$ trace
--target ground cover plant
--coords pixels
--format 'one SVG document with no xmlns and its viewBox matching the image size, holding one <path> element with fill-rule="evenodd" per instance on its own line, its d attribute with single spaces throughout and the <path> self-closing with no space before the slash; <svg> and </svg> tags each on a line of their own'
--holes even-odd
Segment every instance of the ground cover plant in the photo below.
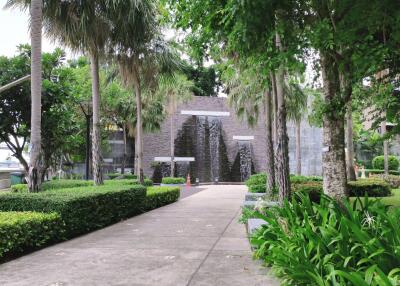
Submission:
<svg viewBox="0 0 400 286">
<path fill-rule="evenodd" d="M 162 179 L 162 184 L 184 184 L 186 182 L 185 178 L 181 177 L 165 177 L 163 178 Z"/>
<path fill-rule="evenodd" d="M 340 203 L 322 194 L 321 203 L 313 202 L 303 194 L 295 193 L 291 201 L 285 201 L 283 207 L 279 208 L 266 209 L 264 215 L 258 212 L 257 216 L 269 223 L 264 226 L 252 237 L 251 242 L 256 248 L 256 256 L 272 266 L 276 274 L 283 279 L 282 283 L 288 285 L 398 285 L 400 281 L 400 232 L 398 226 L 399 208 L 388 212 L 388 207 L 376 200 L 364 199 L 358 199 L 351 203 L 347 201 Z"/>
<path fill-rule="evenodd" d="M 15 253 L 36 248 L 54 241 L 60 240 L 63 236 L 64 228 L 64 223 L 61 218 L 57 213 L 22 212 L 0 212 L 0 261 L 6 254 Z"/>
</svg>

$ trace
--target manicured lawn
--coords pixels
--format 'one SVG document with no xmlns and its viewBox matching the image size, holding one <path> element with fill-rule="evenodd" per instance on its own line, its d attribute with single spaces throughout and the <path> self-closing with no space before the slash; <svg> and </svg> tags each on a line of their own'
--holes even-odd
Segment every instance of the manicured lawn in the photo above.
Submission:
<svg viewBox="0 0 400 286">
<path fill-rule="evenodd" d="M 400 189 L 393 189 L 392 192 L 392 196 L 385 197 L 371 198 L 369 199 L 380 199 L 384 204 L 392 206 L 397 208 L 400 207 Z M 356 198 L 351 198 L 351 200 L 354 200 Z"/>
</svg>

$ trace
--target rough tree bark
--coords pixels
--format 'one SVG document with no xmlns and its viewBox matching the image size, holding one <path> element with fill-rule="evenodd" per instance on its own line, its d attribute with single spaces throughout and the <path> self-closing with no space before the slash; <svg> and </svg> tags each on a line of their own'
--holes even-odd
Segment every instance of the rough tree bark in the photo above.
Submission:
<svg viewBox="0 0 400 286">
<path fill-rule="evenodd" d="M 90 53 L 91 65 L 92 87 L 92 95 L 93 115 L 92 119 L 93 123 L 92 134 L 92 167 L 94 184 L 99 185 L 103 184 L 102 165 L 101 149 L 100 122 L 100 102 L 99 79 L 99 64 L 98 55 L 94 52 Z"/>
<path fill-rule="evenodd" d="M 340 95 L 338 69 L 332 56 L 321 52 L 320 55 L 320 60 L 322 72 L 324 101 L 327 106 L 327 110 L 323 116 L 323 154 L 322 158 L 323 176 L 323 184 L 324 192 L 328 195 L 339 200 L 343 197 L 347 196 L 347 180 L 345 160 L 344 141 L 344 110 L 338 110 L 337 102 Z"/>
<path fill-rule="evenodd" d="M 275 173 L 274 154 L 272 132 L 272 114 L 271 97 L 271 93 L 268 89 L 264 94 L 265 116 L 266 138 L 266 175 L 267 173 L 266 189 L 269 197 L 271 197 L 273 189 L 275 185 Z"/>
<path fill-rule="evenodd" d="M 276 80 L 277 112 L 277 124 L 276 161 L 277 174 L 276 177 L 277 181 L 276 182 L 279 188 L 279 202 L 282 204 L 285 199 L 290 197 L 290 182 L 289 177 L 290 173 L 289 168 L 288 143 L 287 129 L 286 122 L 286 107 L 285 103 L 284 80 L 285 82 L 284 73 L 284 69 L 282 63 L 278 68 L 276 75 Z M 282 51 L 281 39 L 278 33 L 276 33 L 276 45 L 278 50 Z"/>
<path fill-rule="evenodd" d="M 31 144 L 28 180 L 29 192 L 38 192 L 41 184 L 40 167 L 41 143 L 41 101 L 42 79 L 41 49 L 42 35 L 41 31 L 42 27 L 42 0 L 31 0 L 31 44 L 32 48 L 31 55 L 31 131 L 30 145 Z"/>
<path fill-rule="evenodd" d="M 301 124 L 301 118 L 300 120 L 296 120 L 295 125 L 296 123 L 296 173 L 297 175 L 301 175 L 301 171 L 302 167 L 301 162 Z"/>
<path fill-rule="evenodd" d="M 384 164 L 384 173 L 385 175 L 389 175 L 389 160 L 388 155 L 389 157 L 389 151 L 388 140 L 384 140 L 383 142 L 383 146 Z M 381 124 L 381 132 L 382 136 L 385 136 L 386 130 L 386 121 L 383 121 Z"/>
<path fill-rule="evenodd" d="M 134 86 L 136 101 L 137 113 L 137 117 L 136 136 L 137 134 L 136 143 L 137 151 L 135 151 L 136 160 L 137 164 L 137 174 L 139 182 L 143 184 L 144 183 L 143 164 L 143 135 L 142 112 L 141 89 L 139 76 L 137 72 L 138 71 L 136 71 L 133 77 Z"/>
</svg>

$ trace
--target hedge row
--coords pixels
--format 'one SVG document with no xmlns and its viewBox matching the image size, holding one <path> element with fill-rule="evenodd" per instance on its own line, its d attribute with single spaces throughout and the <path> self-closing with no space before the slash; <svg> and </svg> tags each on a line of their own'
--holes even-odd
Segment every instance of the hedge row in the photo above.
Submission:
<svg viewBox="0 0 400 286">
<path fill-rule="evenodd" d="M 45 213 L 29 212 L 0 212 L 0 259 L 5 255 L 13 253 L 17 253 L 22 251 L 36 248 L 42 246 L 51 242 L 60 240 L 62 238 L 64 230 L 64 223 L 59 214 L 53 213 L 43 214 Z"/>
<path fill-rule="evenodd" d="M 112 173 L 106 175 L 112 180 L 115 179 L 137 179 L 137 175 L 131 174 Z"/>
<path fill-rule="evenodd" d="M 61 179 L 63 180 L 57 180 L 47 181 L 43 183 L 41 187 L 41 191 L 55 190 L 60 189 L 80 187 L 84 187 L 93 186 L 93 181 L 79 180 Z M 124 185 L 133 184 L 139 184 L 139 181 L 136 179 L 128 178 L 124 177 L 124 178 L 116 180 L 104 180 L 105 185 L 117 185 L 126 184 Z M 27 184 L 17 184 L 10 187 L 13 192 L 28 192 L 28 188 Z M 152 180 L 145 178 L 143 186 L 152 186 L 153 184 Z"/>
<path fill-rule="evenodd" d="M 41 191 L 45 191 L 59 189 L 69 188 L 80 187 L 89 186 L 93 186 L 93 181 L 79 180 L 63 179 L 61 180 L 55 180 L 43 182 L 41 186 Z M 18 184 L 11 186 L 11 190 L 14 192 L 27 192 L 28 190 L 28 185 L 26 184 Z"/>
<path fill-rule="evenodd" d="M 265 193 L 266 191 L 266 180 L 267 176 L 266 173 L 261 173 L 250 176 L 250 178 L 245 182 L 249 189 L 249 192 L 256 193 Z M 305 184 L 311 182 L 322 182 L 322 177 L 314 176 L 306 176 L 290 175 L 290 180 L 292 185 L 295 184 Z"/>
<path fill-rule="evenodd" d="M 147 193 L 143 209 L 143 211 L 147 211 L 158 208 L 171 203 L 175 202 L 179 199 L 180 193 L 180 188 L 178 187 L 150 187 L 147 189 Z"/>
<path fill-rule="evenodd" d="M 382 156 L 376 156 L 372 161 L 372 165 L 374 169 L 384 170 L 384 156 L 380 155 Z M 389 170 L 398 170 L 399 168 L 399 161 L 396 156 L 395 156 L 392 155 L 388 156 L 388 164 Z"/>
<path fill-rule="evenodd" d="M 353 197 L 361 196 L 362 197 L 366 195 L 366 194 L 370 197 L 383 197 L 391 195 L 391 189 L 388 183 L 381 179 L 375 178 L 370 178 L 368 179 L 361 179 L 357 181 L 352 181 L 348 182 L 348 185 L 349 195 Z"/>
<path fill-rule="evenodd" d="M 184 184 L 186 180 L 184 179 L 186 178 L 180 177 L 164 177 L 163 179 L 162 177 L 162 182 L 160 183 L 165 184 Z"/>
<path fill-rule="evenodd" d="M 371 175 L 380 174 L 384 174 L 384 170 L 380 169 L 365 169 L 365 176 L 368 177 Z M 393 170 L 389 170 L 389 174 L 392 175 L 400 175 L 400 172 L 398 171 Z M 358 177 L 360 177 L 362 176 L 362 172 L 359 168 L 358 173 Z"/>
<path fill-rule="evenodd" d="M 24 211 L 55 212 L 59 214 L 66 225 L 66 237 L 70 237 L 103 227 L 110 224 L 139 213 L 144 202 L 146 194 L 146 187 L 139 185 L 121 185 L 111 185 L 84 187 L 68 189 L 62 189 L 36 193 L 7 193 L 0 195 L 0 211 Z"/>
</svg>

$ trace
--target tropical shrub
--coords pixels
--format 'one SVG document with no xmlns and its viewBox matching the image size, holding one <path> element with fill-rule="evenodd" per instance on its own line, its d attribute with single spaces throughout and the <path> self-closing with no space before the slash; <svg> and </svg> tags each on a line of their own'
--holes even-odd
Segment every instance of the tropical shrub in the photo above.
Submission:
<svg viewBox="0 0 400 286">
<path fill-rule="evenodd" d="M 184 184 L 186 182 L 185 178 L 181 177 L 163 177 L 161 183 L 164 184 Z"/>
<path fill-rule="evenodd" d="M 384 170 L 384 156 L 376 156 L 372 161 L 372 165 L 374 169 Z M 388 156 L 388 160 L 389 170 L 398 170 L 399 168 L 399 161 L 396 156 Z"/>
<path fill-rule="evenodd" d="M 5 193 L 0 195 L 0 211 L 27 211 L 56 212 L 60 215 L 66 226 L 66 236 L 70 237 L 97 229 L 131 216 L 140 212 L 146 195 L 146 189 L 143 185 L 121 184 L 115 184 L 111 185 L 94 186 L 65 189 L 52 190 L 36 193 Z"/>
<path fill-rule="evenodd" d="M 144 204 L 143 211 L 147 211 L 169 204 L 175 202 L 179 199 L 180 195 L 180 188 L 178 187 L 170 187 L 164 186 L 162 187 L 151 187 L 147 188 L 147 193 L 146 198 Z"/>
<path fill-rule="evenodd" d="M 6 255 L 14 254 L 25 250 L 37 248 L 53 241 L 56 241 L 61 239 L 63 235 L 64 224 L 59 215 L 55 213 L 21 212 L 0 212 L 0 259 Z"/>
<path fill-rule="evenodd" d="M 399 285 L 400 281 L 400 230 L 398 226 L 399 208 L 388 212 L 388 207 L 375 200 L 357 198 L 352 205 L 346 200 L 342 204 L 322 194 L 320 203 L 314 203 L 308 197 L 301 194 L 294 193 L 291 202 L 285 201 L 283 207 L 267 209 L 265 215 L 258 214 L 258 217 L 263 219 L 268 223 L 253 235 L 251 241 L 256 250 L 256 256 L 266 262 L 282 280 L 283 285 Z"/>
<path fill-rule="evenodd" d="M 323 187 L 322 182 L 316 181 L 307 181 L 309 182 L 295 183 L 291 183 L 291 188 L 292 192 L 307 194 L 311 200 L 311 201 L 315 202 L 319 202 L 321 197 L 321 195 L 323 192 Z"/>
<path fill-rule="evenodd" d="M 355 197 L 363 196 L 367 195 L 370 197 L 383 197 L 391 195 L 391 190 L 389 184 L 384 181 L 384 180 L 376 178 L 370 178 L 366 179 L 360 179 L 357 181 L 352 181 L 348 182 L 348 185 L 349 195 Z"/>
<path fill-rule="evenodd" d="M 266 184 L 261 184 L 263 185 L 252 185 L 248 187 L 249 191 L 249 192 L 254 193 L 265 193 L 266 191 Z"/>
<path fill-rule="evenodd" d="M 250 176 L 250 177 L 245 183 L 249 190 L 249 192 L 256 193 L 265 193 L 266 191 L 266 184 L 267 174 L 265 173 L 258 173 L 260 174 L 255 174 Z"/>
</svg>

